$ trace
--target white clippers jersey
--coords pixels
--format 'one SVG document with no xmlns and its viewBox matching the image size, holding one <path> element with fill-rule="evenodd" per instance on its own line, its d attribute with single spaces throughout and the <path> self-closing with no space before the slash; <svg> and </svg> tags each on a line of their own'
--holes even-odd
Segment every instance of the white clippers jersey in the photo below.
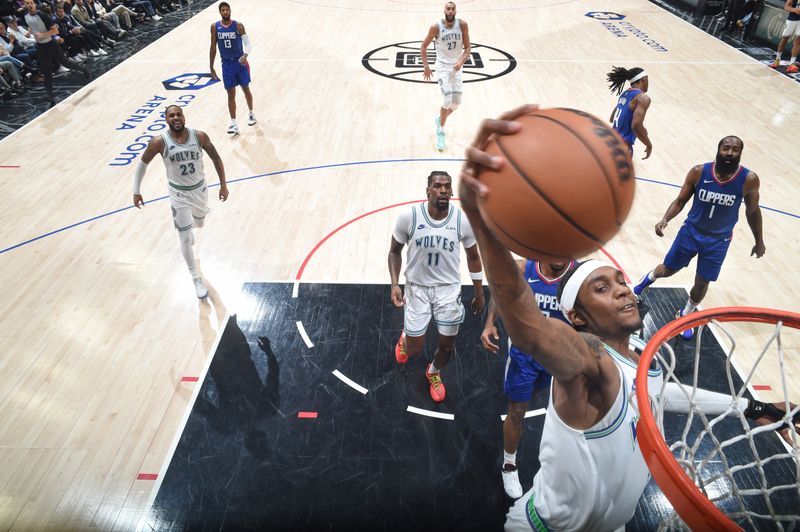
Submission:
<svg viewBox="0 0 800 532">
<path fill-rule="evenodd" d="M 194 129 L 187 128 L 189 134 L 186 143 L 182 144 L 176 143 L 167 130 L 161 134 L 165 144 L 162 154 L 166 169 L 167 179 L 169 183 L 171 192 L 193 190 L 202 186 L 205 182 L 202 150 Z"/>
<path fill-rule="evenodd" d="M 415 205 L 410 209 L 398 216 L 392 236 L 399 242 L 408 245 L 407 262 L 405 273 L 406 280 L 411 283 L 426 286 L 453 284 L 460 284 L 460 242 L 467 248 L 474 246 L 476 241 L 468 221 L 460 209 L 451 203 L 447 217 L 443 220 L 437 221 L 430 218 L 426 201 Z"/>
<path fill-rule="evenodd" d="M 437 70 L 441 66 L 453 66 L 460 58 L 463 52 L 463 39 L 460 20 L 456 18 L 452 27 L 447 29 L 443 20 L 438 21 L 438 36 L 435 41 L 436 59 L 436 66 Z"/>
<path fill-rule="evenodd" d="M 649 470 L 641 453 L 636 437 L 636 426 L 639 417 L 635 391 L 636 364 L 608 346 L 604 347 L 617 365 L 622 383 L 618 396 L 606 416 L 592 428 L 582 431 L 571 428 L 558 417 L 552 402 L 552 390 L 541 439 L 539 459 L 542 467 L 535 475 L 531 497 L 526 501 L 528 520 L 534 530 L 538 530 L 541 524 L 552 530 L 611 531 L 623 526 L 633 517 L 637 503 L 650 477 Z M 654 394 L 660 390 L 663 378 L 660 366 L 648 371 L 648 389 Z M 641 353 L 645 343 L 636 337 L 631 337 L 630 346 Z"/>
</svg>

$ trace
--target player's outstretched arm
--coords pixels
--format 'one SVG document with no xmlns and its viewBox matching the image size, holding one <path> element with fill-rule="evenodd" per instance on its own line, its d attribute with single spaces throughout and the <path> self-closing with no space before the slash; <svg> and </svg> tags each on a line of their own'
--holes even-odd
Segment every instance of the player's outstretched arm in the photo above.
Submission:
<svg viewBox="0 0 800 532">
<path fill-rule="evenodd" d="M 655 226 L 655 231 L 658 236 L 663 237 L 663 231 L 667 226 L 669 221 L 679 214 L 694 193 L 696 185 L 699 181 L 702 171 L 702 165 L 697 165 L 690 170 L 686 177 L 677 197 L 668 207 L 663 217 Z"/>
<path fill-rule="evenodd" d="M 134 175 L 133 194 L 133 205 L 137 208 L 142 208 L 145 204 L 140 191 L 141 184 L 148 165 L 157 154 L 163 152 L 164 146 L 164 142 L 162 136 L 158 136 L 151 139 L 142 155 L 140 160 L 137 164 Z"/>
<path fill-rule="evenodd" d="M 198 130 L 196 133 L 201 146 L 209 156 L 213 163 L 218 176 L 220 185 L 219 196 L 220 201 L 226 201 L 229 193 L 227 186 L 224 165 L 222 160 L 215 147 L 206 133 Z"/>
<path fill-rule="evenodd" d="M 497 343 L 499 336 L 495 323 L 498 316 L 497 309 L 493 298 L 490 298 L 489 305 L 485 325 L 481 337 L 481 341 L 484 348 L 492 353 L 496 354 L 499 350 L 499 346 Z M 525 269 L 525 261 L 517 260 L 516 262 L 520 272 L 524 273 Z"/>
<path fill-rule="evenodd" d="M 510 336 L 523 352 L 537 353 L 536 358 L 555 379 L 566 382 L 583 374 L 591 379 L 598 377 L 601 346 L 599 340 L 589 335 L 581 335 L 559 320 L 549 320 L 540 311 L 533 294 L 511 255 L 492 234 L 483 220 L 478 207 L 478 196 L 488 196 L 492 191 L 479 181 L 481 171 L 486 168 L 499 169 L 506 161 L 500 157 L 493 157 L 482 151 L 493 136 L 514 134 L 519 131 L 520 125 L 512 120 L 534 110 L 538 106 L 524 106 L 504 114 L 499 120 L 484 120 L 472 145 L 467 151 L 467 161 L 462 168 L 459 194 L 463 211 L 467 214 L 479 246 L 492 296 Z"/>
<path fill-rule="evenodd" d="M 424 69 L 423 76 L 424 80 L 431 80 L 432 74 L 428 62 L 427 53 L 427 49 L 438 34 L 438 26 L 434 24 L 429 29 L 429 31 L 422 43 L 421 48 L 421 57 Z"/>
<path fill-rule="evenodd" d="M 390 295 L 392 303 L 397 307 L 402 307 L 404 303 L 402 290 L 399 285 L 399 281 L 400 271 L 402 267 L 402 251 L 404 244 L 396 240 L 393 235 L 391 239 L 390 248 L 388 256 L 388 266 L 390 275 L 391 289 Z"/>
<path fill-rule="evenodd" d="M 751 251 L 751 256 L 755 255 L 757 259 L 761 257 L 765 254 L 766 248 L 763 240 L 762 223 L 762 216 L 759 204 L 760 195 L 759 191 L 760 185 L 760 181 L 757 175 L 751 171 L 746 178 L 744 186 L 744 199 L 746 210 L 746 216 L 748 224 L 753 234 L 755 243 Z"/>
</svg>

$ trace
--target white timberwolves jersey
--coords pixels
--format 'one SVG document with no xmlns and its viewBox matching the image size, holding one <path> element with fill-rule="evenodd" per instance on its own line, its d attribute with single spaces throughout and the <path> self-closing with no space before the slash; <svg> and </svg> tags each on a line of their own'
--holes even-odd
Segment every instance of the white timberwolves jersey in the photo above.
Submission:
<svg viewBox="0 0 800 532">
<path fill-rule="evenodd" d="M 442 66 L 450 67 L 457 63 L 463 52 L 463 45 L 462 32 L 459 19 L 455 19 L 453 26 L 449 28 L 446 27 L 444 21 L 438 21 L 438 36 L 435 42 L 436 56 L 436 68 L 438 69 Z"/>
<path fill-rule="evenodd" d="M 185 144 L 176 143 L 167 130 L 162 133 L 165 145 L 162 153 L 168 181 L 170 186 L 170 191 L 184 191 L 197 189 L 205 184 L 202 149 L 194 129 L 188 128 L 188 137 Z"/>
<path fill-rule="evenodd" d="M 517 503 L 525 505 L 528 523 L 534 530 L 544 527 L 561 530 L 606 531 L 622 528 L 632 517 L 639 499 L 650 476 L 636 438 L 636 426 L 639 417 L 635 391 L 636 364 L 605 345 L 607 353 L 618 367 L 622 384 L 612 407 L 601 421 L 588 430 L 576 430 L 565 424 L 555 412 L 551 396 L 546 415 L 540 446 L 540 469 L 535 476 L 530 497 Z M 648 389 L 655 393 L 661 389 L 663 376 L 660 366 L 648 371 Z M 631 348 L 641 351 L 645 345 L 639 338 L 631 337 Z"/>
<path fill-rule="evenodd" d="M 460 284 L 460 254 L 459 243 L 463 243 L 465 249 L 474 246 L 476 241 L 468 221 L 459 208 L 450 203 L 448 214 L 444 220 L 433 220 L 429 215 L 426 201 L 414 206 L 398 217 L 392 236 L 399 242 L 408 245 L 407 262 L 405 273 L 406 280 L 411 283 L 426 286 L 453 284 Z"/>
</svg>

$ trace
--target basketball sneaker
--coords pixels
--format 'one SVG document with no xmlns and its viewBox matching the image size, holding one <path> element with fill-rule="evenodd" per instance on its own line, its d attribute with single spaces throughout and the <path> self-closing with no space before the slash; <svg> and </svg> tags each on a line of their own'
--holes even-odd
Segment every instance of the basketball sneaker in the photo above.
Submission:
<svg viewBox="0 0 800 532">
<path fill-rule="evenodd" d="M 235 124 L 231 124 L 228 129 L 227 133 L 234 136 L 239 134 L 239 130 L 237 125 Z"/>
<path fill-rule="evenodd" d="M 522 486 L 519 480 L 517 466 L 510 464 L 505 464 L 501 470 L 504 490 L 507 496 L 513 499 L 519 499 L 523 494 Z"/>
<path fill-rule="evenodd" d="M 786 70 L 786 73 L 797 73 L 800 69 L 797 64 L 792 64 L 788 66 Z"/>
<path fill-rule="evenodd" d="M 437 132 L 437 140 L 436 147 L 438 151 L 442 151 L 446 148 L 445 139 L 445 134 L 443 130 L 439 129 Z"/>
<path fill-rule="evenodd" d="M 193 280 L 195 288 L 197 299 L 204 299 L 208 296 L 208 292 L 201 277 L 195 277 Z"/>
<path fill-rule="evenodd" d="M 780 65 L 781 67 L 781 60 L 778 58 L 777 57 L 769 66 L 772 68 L 778 68 Z"/>
<path fill-rule="evenodd" d="M 405 364 L 408 360 L 408 356 L 406 352 L 404 341 L 405 341 L 405 332 L 403 332 L 400 337 L 395 347 L 395 354 L 396 360 L 398 364 Z"/>
<path fill-rule="evenodd" d="M 649 274 L 652 272 L 647 272 L 642 278 L 637 285 L 634 286 L 633 291 L 636 296 L 640 296 L 645 289 L 655 281 L 649 279 Z"/>
<path fill-rule="evenodd" d="M 690 328 L 680 333 L 681 338 L 685 340 L 691 340 L 694 335 L 694 328 Z M 681 309 L 676 315 L 676 319 L 686 315 L 684 312 L 685 309 Z"/>
<path fill-rule="evenodd" d="M 430 364 L 426 369 L 426 377 L 430 385 L 429 392 L 432 399 L 436 402 L 441 402 L 445 399 L 446 391 L 439 372 L 435 373 L 429 373 Z"/>
<path fill-rule="evenodd" d="M 248 126 L 252 126 L 256 124 L 257 121 L 255 117 L 254 113 L 251 112 L 249 115 L 248 122 Z"/>
</svg>

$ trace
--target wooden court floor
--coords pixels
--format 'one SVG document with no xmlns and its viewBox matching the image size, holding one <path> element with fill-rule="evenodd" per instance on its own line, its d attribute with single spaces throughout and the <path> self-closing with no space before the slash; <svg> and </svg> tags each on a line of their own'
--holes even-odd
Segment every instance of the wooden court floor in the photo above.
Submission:
<svg viewBox="0 0 800 532">
<path fill-rule="evenodd" d="M 671 223 L 663 240 L 652 231 L 691 166 L 713 159 L 719 138 L 733 133 L 745 139 L 742 163 L 760 174 L 766 256 L 759 260 L 749 257 L 753 241 L 742 214 L 719 282 L 713 284 L 703 306 L 749 305 L 797 310 L 799 191 L 793 158 L 800 86 L 644 0 L 463 0 L 457 15 L 469 22 L 472 41 L 487 61 L 474 78 L 507 67 L 512 56 L 517 66 L 506 75 L 465 85 L 462 107 L 448 120 L 448 149 L 436 152 L 433 121 L 441 99 L 436 85 L 403 81 L 405 64 L 394 61 L 402 44 L 421 40 L 443 11 L 440 3 L 415 0 L 234 0 L 233 17 L 245 24 L 255 47 L 251 59 L 257 126 L 245 126 L 244 98 L 239 97 L 241 136 L 228 139 L 225 94 L 218 84 L 197 90 L 166 90 L 163 81 L 208 70 L 209 24 L 219 17 L 213 5 L 0 143 L 0 526 L 0 530 L 135 529 L 141 525 L 163 464 L 225 317 L 247 303 L 238 297 L 243 281 L 294 280 L 347 283 L 388 283 L 386 256 L 397 204 L 424 197 L 425 177 L 434 168 L 458 175 L 459 161 L 480 120 L 525 102 L 579 108 L 607 118 L 615 99 L 606 89 L 605 74 L 613 65 L 642 66 L 649 72 L 652 103 L 646 122 L 655 150 L 645 162 L 637 150 L 637 197 L 625 228 L 605 249 L 634 279 L 663 259 L 682 217 Z M 184 102 L 187 125 L 207 131 L 225 162 L 231 196 L 224 205 L 212 198 L 207 226 L 197 233 L 196 253 L 213 297 L 209 303 L 198 303 L 181 257 L 167 202 L 163 165 L 154 160 L 144 181 L 145 210 L 130 209 L 133 161 L 158 125 L 157 110 L 172 102 Z M 741 348 L 755 352 L 764 338 L 756 333 L 740 337 Z M 689 286 L 694 275 L 690 268 L 664 283 Z M 373 53 L 385 76 L 368 70 L 361 60 Z M 760 382 L 777 384 L 775 368 L 763 368 Z M 798 365 L 788 366 L 788 380 L 797 382 Z M 798 356 L 797 342 L 783 346 L 791 356 Z M 209 182 L 216 180 L 208 160 Z"/>
</svg>

